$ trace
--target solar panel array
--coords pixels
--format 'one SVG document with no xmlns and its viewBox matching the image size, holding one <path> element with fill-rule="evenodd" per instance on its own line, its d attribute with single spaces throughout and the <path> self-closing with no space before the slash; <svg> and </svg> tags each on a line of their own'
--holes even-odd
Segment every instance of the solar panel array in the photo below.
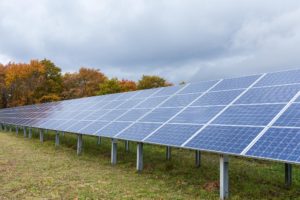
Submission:
<svg viewBox="0 0 300 200">
<path fill-rule="evenodd" d="M 21 126 L 32 127 L 113 138 L 162 145 L 235 155 L 275 160 L 293 163 L 300 163 L 300 70 L 292 70 L 279 72 L 235 78 L 202 82 L 182 85 L 92 97 L 35 105 L 4 109 L 0 110 L 0 123 Z"/>
</svg>

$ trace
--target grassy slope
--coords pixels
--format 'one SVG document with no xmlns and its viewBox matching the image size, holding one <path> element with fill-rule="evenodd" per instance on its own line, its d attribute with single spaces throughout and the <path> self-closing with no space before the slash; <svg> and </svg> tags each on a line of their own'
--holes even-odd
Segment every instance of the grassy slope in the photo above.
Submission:
<svg viewBox="0 0 300 200">
<path fill-rule="evenodd" d="M 61 136 L 61 145 L 58 149 L 54 147 L 54 134 L 45 135 L 46 142 L 40 145 L 37 133 L 32 140 L 24 139 L 20 134 L 17 138 L 13 133 L 0 133 L 0 199 L 9 199 L 13 198 L 22 199 L 42 198 L 61 199 L 139 199 L 218 199 L 219 162 L 217 154 L 202 154 L 202 166 L 198 169 L 194 167 L 194 152 L 186 150 L 172 149 L 172 161 L 165 161 L 165 148 L 157 146 L 149 145 L 144 145 L 144 171 L 139 175 L 135 170 L 135 145 L 131 143 L 130 152 L 126 153 L 124 149 L 124 143 L 120 141 L 118 149 L 118 165 L 113 167 L 110 164 L 110 141 L 105 139 L 101 145 L 97 146 L 95 137 L 84 137 L 84 152 L 82 156 L 76 156 L 76 138 L 72 135 Z M 294 176 L 292 189 L 285 189 L 283 182 L 284 177 L 283 164 L 278 163 L 236 158 L 231 157 L 230 162 L 230 199 L 297 199 L 300 194 L 299 168 L 294 166 L 293 176 Z"/>
</svg>

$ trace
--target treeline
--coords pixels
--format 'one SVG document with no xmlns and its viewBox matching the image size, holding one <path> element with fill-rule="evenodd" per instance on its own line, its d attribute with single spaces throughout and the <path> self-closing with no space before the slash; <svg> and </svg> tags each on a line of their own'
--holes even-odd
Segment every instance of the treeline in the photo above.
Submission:
<svg viewBox="0 0 300 200">
<path fill-rule="evenodd" d="M 28 63 L 10 63 L 6 65 L 0 64 L 0 108 L 4 108 L 38 103 L 42 103 L 68 99 L 100 95 L 144 89 L 167 86 L 172 85 L 164 79 L 158 76 L 149 76 L 143 75 L 138 82 L 124 79 L 120 80 L 116 78 L 109 78 L 99 70 L 95 69 L 82 67 L 78 72 L 62 74 L 61 69 L 49 60 L 45 59 L 43 60 L 33 60 Z"/>
</svg>

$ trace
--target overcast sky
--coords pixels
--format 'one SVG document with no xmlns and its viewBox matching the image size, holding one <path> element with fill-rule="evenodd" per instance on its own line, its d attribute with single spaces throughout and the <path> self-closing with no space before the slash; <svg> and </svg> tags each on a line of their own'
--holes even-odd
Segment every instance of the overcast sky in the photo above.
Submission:
<svg viewBox="0 0 300 200">
<path fill-rule="evenodd" d="M 142 74 L 160 75 L 175 83 L 182 81 L 198 81 L 226 77 L 230 77 L 300 67 L 300 0 L 284 0 L 280 1 L 272 0 L 146 0 L 68 0 L 61 1 L 45 0 L 0 0 L 0 62 L 4 64 L 10 61 L 21 62 L 27 62 L 31 59 L 50 59 L 62 68 L 64 72 L 77 70 L 82 66 L 97 68 L 111 77 L 125 78 L 137 80 Z"/>
</svg>

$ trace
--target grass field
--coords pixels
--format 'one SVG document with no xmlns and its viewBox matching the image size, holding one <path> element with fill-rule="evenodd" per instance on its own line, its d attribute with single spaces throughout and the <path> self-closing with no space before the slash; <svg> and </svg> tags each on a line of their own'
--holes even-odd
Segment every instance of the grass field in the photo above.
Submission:
<svg viewBox="0 0 300 200">
<path fill-rule="evenodd" d="M 172 149 L 172 161 L 165 161 L 165 148 L 151 145 L 144 145 L 144 169 L 142 173 L 137 173 L 135 169 L 136 156 L 134 143 L 130 143 L 130 152 L 126 152 L 122 140 L 118 144 L 118 164 L 112 167 L 110 163 L 110 139 L 103 139 L 101 145 L 97 145 L 97 137 L 84 137 L 84 150 L 81 156 L 76 156 L 76 136 L 69 134 L 61 137 L 61 144 L 58 148 L 54 148 L 54 133 L 45 134 L 45 141 L 42 145 L 38 139 L 38 134 L 33 134 L 33 139 L 24 139 L 22 135 L 17 136 L 13 133 L 2 133 L 0 135 L 0 199 L 122 199 L 219 199 L 219 157 L 214 154 L 203 153 L 201 167 L 197 169 L 194 165 L 194 152 L 180 149 Z M 293 186 L 288 190 L 284 185 L 284 168 L 282 163 L 262 161 L 230 157 L 229 169 L 230 185 L 230 199 L 300 199 L 300 171 L 298 166 L 293 166 Z"/>
</svg>

